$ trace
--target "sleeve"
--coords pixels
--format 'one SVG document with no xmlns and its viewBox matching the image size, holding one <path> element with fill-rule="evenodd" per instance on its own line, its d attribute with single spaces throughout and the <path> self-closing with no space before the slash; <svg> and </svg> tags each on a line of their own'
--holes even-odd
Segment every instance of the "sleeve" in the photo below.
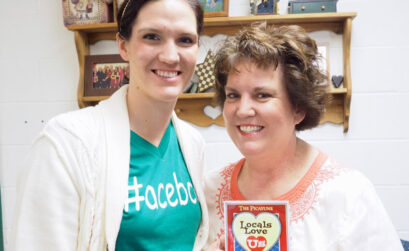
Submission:
<svg viewBox="0 0 409 251">
<path fill-rule="evenodd" d="M 360 182 L 361 191 L 354 196 L 348 197 L 347 208 L 344 225 L 340 228 L 340 240 L 335 244 L 339 247 L 334 248 L 334 250 L 343 250 L 347 251 L 356 250 L 362 251 L 371 250 L 383 250 L 398 251 L 403 250 L 399 237 L 385 209 L 372 184 L 367 178 L 362 176 Z"/>
<path fill-rule="evenodd" d="M 223 213 L 224 208 L 222 208 L 224 200 L 223 193 L 226 192 L 226 181 L 221 177 L 220 173 L 223 169 L 216 168 L 207 172 L 205 176 L 205 186 L 204 188 L 209 215 L 209 236 L 207 242 L 207 251 L 213 245 L 222 239 L 224 239 L 224 216 L 220 213 Z"/>
<path fill-rule="evenodd" d="M 201 184 L 203 188 L 204 186 L 205 181 L 204 179 L 206 163 L 205 154 L 205 144 L 204 140 L 200 135 L 199 139 L 200 141 L 199 146 L 200 144 L 199 155 L 199 160 L 200 164 L 199 173 L 201 176 Z"/>
<path fill-rule="evenodd" d="M 26 163 L 26 167 L 21 175 L 17 188 L 17 198 L 11 242 L 12 250 L 18 251 L 27 250 L 35 251 L 52 250 L 75 250 L 77 246 L 77 242 L 79 229 L 80 207 L 80 188 L 78 184 L 79 177 L 72 170 L 72 163 L 68 163 L 68 159 L 69 154 L 64 153 L 63 148 L 59 145 L 49 136 L 43 134 L 34 143 L 29 153 Z"/>
<path fill-rule="evenodd" d="M 201 250 L 205 244 L 208 237 L 209 228 L 208 230 L 209 225 L 208 210 L 206 204 L 206 198 L 203 190 L 204 184 L 204 172 L 205 162 L 204 153 L 205 143 L 203 138 L 198 133 L 198 170 L 197 174 L 198 176 L 194 178 L 199 179 L 200 185 L 200 205 L 202 213 L 202 218 L 197 238 L 199 244 L 195 246 L 193 250 Z M 196 187 L 195 185 L 195 189 L 199 189 Z"/>
</svg>

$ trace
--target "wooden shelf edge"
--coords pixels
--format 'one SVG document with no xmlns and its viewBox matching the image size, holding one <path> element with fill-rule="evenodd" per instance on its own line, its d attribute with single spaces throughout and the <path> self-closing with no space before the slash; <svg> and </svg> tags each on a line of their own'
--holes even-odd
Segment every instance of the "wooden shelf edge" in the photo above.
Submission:
<svg viewBox="0 0 409 251">
<path fill-rule="evenodd" d="M 210 92 L 208 93 L 182 93 L 179 97 L 179 99 L 192 99 L 190 100 L 205 99 L 212 100 L 215 98 L 215 94 L 214 92 Z M 89 96 L 87 97 L 83 97 L 81 98 L 85 101 L 100 101 L 109 98 L 109 96 Z M 339 89 L 334 89 L 329 92 L 331 94 L 343 94 L 347 93 L 347 92 L 346 88 L 337 88 Z"/>
<path fill-rule="evenodd" d="M 213 98 L 215 97 L 215 93 L 213 92 L 208 92 L 206 93 L 184 93 L 179 96 L 179 98 L 184 99 L 191 99 L 208 98 Z M 329 92 L 327 93 L 332 94 L 345 94 L 348 92 L 347 88 L 330 88 Z"/>
<path fill-rule="evenodd" d="M 182 93 L 179 97 L 179 99 L 213 99 L 215 97 L 215 93 L 213 92 L 210 92 L 206 93 Z"/>
<path fill-rule="evenodd" d="M 331 94 L 346 94 L 348 92 L 347 88 L 331 88 L 328 93 Z"/>
<path fill-rule="evenodd" d="M 81 98 L 82 101 L 87 102 L 98 102 L 109 98 L 111 96 L 85 96 Z"/>
<path fill-rule="evenodd" d="M 175 111 L 179 118 L 185 120 L 198 126 L 205 127 L 212 125 L 225 126 L 224 122 L 222 114 L 221 114 L 215 118 L 210 117 L 205 114 L 204 110 L 206 106 L 210 106 L 214 108 L 217 106 L 214 99 L 215 93 L 184 93 L 181 94 L 175 107 Z M 344 131 L 345 129 L 345 123 L 349 122 L 345 121 L 344 106 L 344 97 L 342 96 L 336 95 L 331 103 L 326 107 L 326 111 L 321 118 L 320 124 L 327 123 L 327 122 L 341 125 L 344 124 Z M 109 96 L 90 96 L 86 97 L 80 97 L 79 100 L 85 104 L 93 105 L 102 100 L 109 98 Z M 332 94 L 346 94 L 346 88 L 340 88 L 335 90 Z"/>
<path fill-rule="evenodd" d="M 217 26 L 241 25 L 245 25 L 253 22 L 262 21 L 266 21 L 269 23 L 278 23 L 282 22 L 287 23 L 306 23 L 329 22 L 340 22 L 345 20 L 349 18 L 355 18 L 357 14 L 356 12 L 336 12 L 332 13 L 319 13 L 297 14 L 257 15 L 247 16 L 220 17 L 204 18 L 204 27 Z"/>
<path fill-rule="evenodd" d="M 221 126 L 224 126 L 223 118 L 221 114 L 216 118 L 211 118 L 205 114 L 204 110 L 206 106 L 216 107 L 217 106 L 214 101 L 214 93 L 195 93 L 193 94 L 182 94 L 178 100 L 175 109 L 176 114 L 182 119 L 192 123 L 198 126 L 206 127 L 213 124 Z M 346 88 L 340 88 L 333 91 L 332 94 L 335 94 L 331 103 L 326 107 L 326 111 L 323 115 L 320 121 L 320 124 L 326 123 L 328 122 L 341 125 L 344 125 L 344 132 L 345 130 L 345 123 L 349 123 L 345 119 L 344 95 L 335 95 L 338 94 L 346 94 Z"/>
<path fill-rule="evenodd" d="M 344 133 L 348 132 L 349 127 L 350 107 L 351 100 L 352 94 L 352 82 L 351 78 L 350 59 L 350 53 L 351 49 L 350 44 L 351 44 L 352 22 L 352 18 L 345 19 L 343 34 L 343 65 L 344 81 L 344 85 L 347 89 L 347 93 L 344 97 Z"/>
<path fill-rule="evenodd" d="M 76 25 L 72 25 L 66 26 L 68 30 L 73 31 L 83 31 L 88 33 L 92 33 L 110 31 L 115 31 L 117 28 L 117 24 L 113 22 L 109 23 L 100 23 L 96 24 Z"/>
<path fill-rule="evenodd" d="M 342 22 L 348 18 L 352 19 L 357 16 L 357 12 L 336 12 L 332 13 L 318 13 L 296 14 L 259 15 L 247 16 L 219 17 L 204 18 L 204 28 L 208 27 L 221 26 L 226 27 L 233 25 L 247 25 L 253 22 L 267 21 L 267 23 L 278 23 L 276 24 L 285 23 L 307 23 L 338 22 Z M 84 31 L 88 33 L 93 33 L 111 31 L 116 31 L 117 27 L 117 22 L 110 22 L 108 23 L 101 23 L 81 25 L 69 25 L 65 27 L 71 31 Z"/>
</svg>

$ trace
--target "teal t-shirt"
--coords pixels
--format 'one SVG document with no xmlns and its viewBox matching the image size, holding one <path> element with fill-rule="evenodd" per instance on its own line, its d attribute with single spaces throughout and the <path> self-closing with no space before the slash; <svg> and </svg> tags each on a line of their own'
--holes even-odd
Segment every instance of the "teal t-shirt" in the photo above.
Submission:
<svg viewBox="0 0 409 251">
<path fill-rule="evenodd" d="M 153 145 L 135 133 L 131 131 L 131 143 L 130 170 L 128 184 L 128 198 L 125 204 L 120 228 L 116 243 L 116 250 L 123 251 L 138 250 L 192 250 L 197 232 L 201 219 L 201 208 L 180 149 L 173 125 L 170 123 L 158 147 Z"/>
</svg>

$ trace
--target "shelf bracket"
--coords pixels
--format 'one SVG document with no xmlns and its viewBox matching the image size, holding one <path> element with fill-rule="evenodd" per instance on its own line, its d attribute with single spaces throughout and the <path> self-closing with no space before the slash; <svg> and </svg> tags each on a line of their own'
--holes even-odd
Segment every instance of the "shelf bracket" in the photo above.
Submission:
<svg viewBox="0 0 409 251">
<path fill-rule="evenodd" d="M 348 132 L 349 126 L 350 108 L 352 92 L 352 81 L 351 77 L 350 58 L 350 51 L 352 23 L 352 18 L 348 18 L 344 20 L 343 43 L 343 64 L 344 82 L 344 86 L 347 90 L 347 91 L 344 97 L 344 133 Z"/>
</svg>

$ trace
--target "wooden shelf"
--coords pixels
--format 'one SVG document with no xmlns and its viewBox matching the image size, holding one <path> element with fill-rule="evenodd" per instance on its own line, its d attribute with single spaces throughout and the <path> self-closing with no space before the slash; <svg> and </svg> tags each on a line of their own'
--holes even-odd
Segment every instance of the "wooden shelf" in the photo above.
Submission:
<svg viewBox="0 0 409 251">
<path fill-rule="evenodd" d="M 316 13 L 312 14 L 297 14 L 275 15 L 243 16 L 245 17 L 222 17 L 204 18 L 204 28 L 201 35 L 205 35 L 212 36 L 218 34 L 222 34 L 231 35 L 235 33 L 243 27 L 255 22 L 265 22 L 270 25 L 290 25 L 295 24 L 301 26 L 309 32 L 321 30 L 327 30 L 339 34 L 343 34 L 345 20 L 349 18 L 353 19 L 356 15 L 356 13 Z M 67 27 L 69 30 L 87 33 L 90 39 L 90 45 L 98 41 L 109 39 L 114 40 L 117 29 L 117 25 L 114 21 L 113 23 L 107 23 L 87 25 L 72 25 Z"/>
<path fill-rule="evenodd" d="M 224 121 L 221 113 L 217 118 L 213 119 L 207 116 L 203 111 L 207 105 L 216 108 L 216 103 L 214 98 L 215 94 L 213 93 L 196 93 L 194 94 L 182 94 L 179 98 L 175 108 L 175 111 L 180 118 L 186 120 L 190 121 L 196 125 L 205 127 L 214 124 L 221 126 L 224 126 Z M 347 92 L 347 88 L 332 88 L 329 92 L 332 96 L 332 101 L 326 109 L 326 113 L 324 115 L 321 119 L 320 124 L 328 122 L 338 124 L 343 124 L 344 115 L 343 105 L 344 101 L 344 96 Z"/>
<path fill-rule="evenodd" d="M 204 28 L 201 35 L 205 35 L 212 36 L 218 34 L 232 35 L 245 26 L 247 26 L 254 22 L 265 22 L 270 25 L 291 25 L 295 24 L 301 26 L 309 32 L 321 30 L 327 30 L 343 36 L 343 66 L 344 88 L 331 89 L 333 101 L 326 109 L 326 111 L 321 122 L 330 122 L 338 124 L 343 124 L 344 132 L 348 132 L 352 86 L 350 68 L 350 46 L 351 38 L 352 20 L 357 14 L 353 12 L 349 13 L 324 13 L 302 14 L 272 15 L 265 15 L 238 17 L 216 17 L 204 19 Z M 66 27 L 75 33 L 75 40 L 77 51 L 80 70 L 80 74 L 78 88 L 78 103 L 80 107 L 84 107 L 95 104 L 109 97 L 84 97 L 84 66 L 85 56 L 90 54 L 90 45 L 102 40 L 115 40 L 115 35 L 117 31 L 117 23 L 109 23 L 86 25 L 73 25 Z M 223 126 L 224 124 L 223 119 L 221 115 L 214 119 L 207 116 L 203 111 L 204 107 L 209 105 L 214 107 L 213 93 L 201 93 L 199 94 L 182 94 L 177 103 L 175 110 L 179 117 L 200 126 L 208 126 L 212 124 Z"/>
<path fill-rule="evenodd" d="M 347 88 L 331 88 L 329 92 L 329 93 L 334 95 L 337 94 L 346 94 L 348 92 Z"/>
</svg>

